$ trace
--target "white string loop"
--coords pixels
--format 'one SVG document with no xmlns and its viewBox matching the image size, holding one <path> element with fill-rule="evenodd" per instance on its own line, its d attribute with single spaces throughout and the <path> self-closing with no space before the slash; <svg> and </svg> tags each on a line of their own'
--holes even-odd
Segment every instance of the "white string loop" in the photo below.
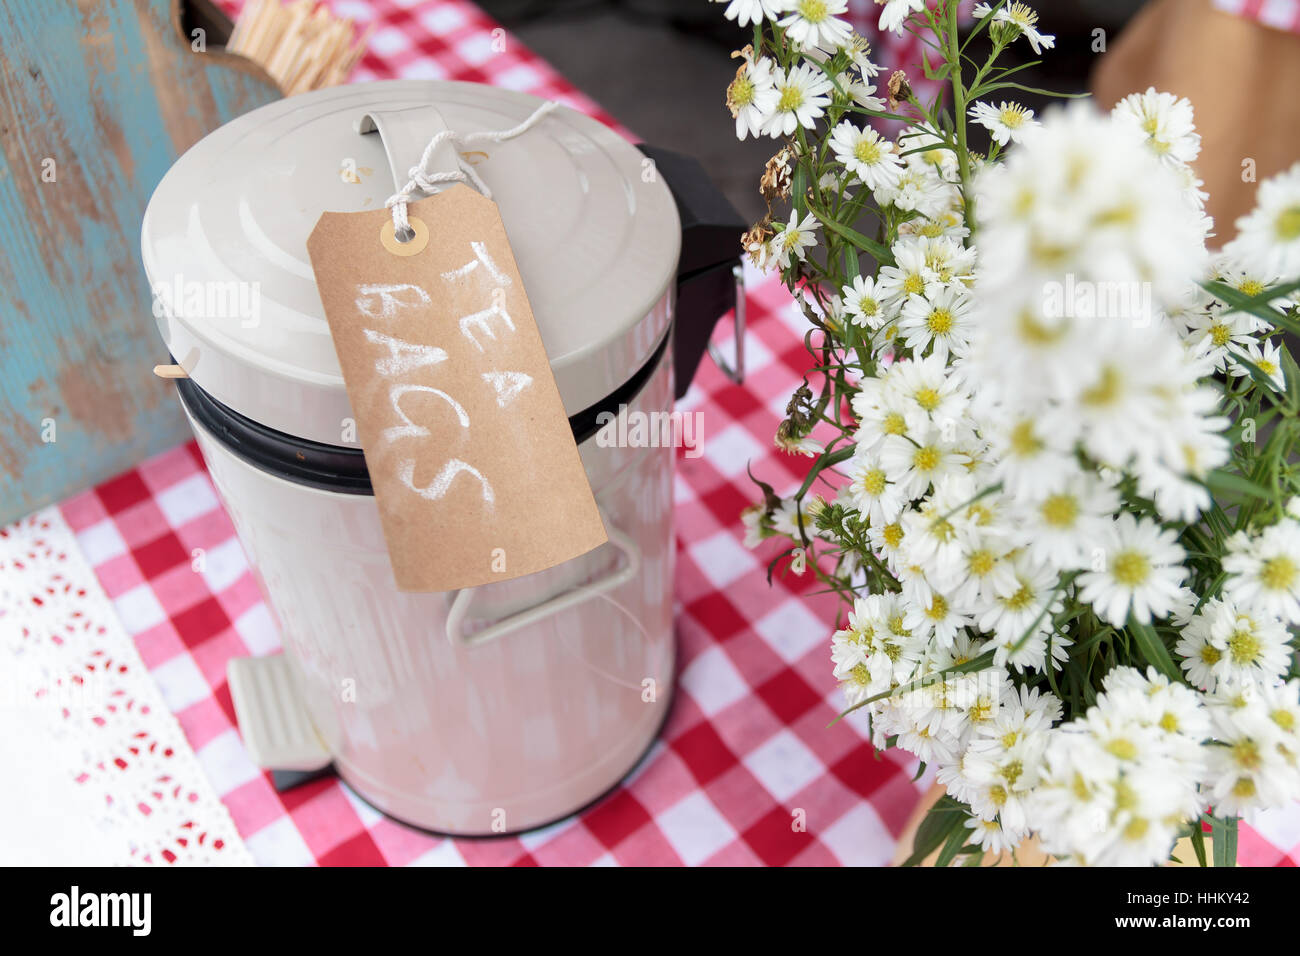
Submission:
<svg viewBox="0 0 1300 956">
<path fill-rule="evenodd" d="M 431 193 L 439 185 L 451 182 L 467 182 L 486 198 L 492 199 L 491 191 L 473 167 L 461 154 L 466 147 L 478 143 L 500 143 L 514 138 L 528 131 L 557 106 L 557 102 L 548 100 L 542 104 L 525 120 L 513 128 L 497 131 L 480 131 L 462 135 L 450 130 L 443 130 L 432 138 L 423 152 L 418 164 L 408 169 L 408 182 L 384 204 L 392 210 L 395 234 L 401 241 L 412 234 L 408 217 L 408 204 L 417 193 Z M 428 167 L 436 151 L 446 142 L 451 142 L 457 156 L 458 169 L 431 172 Z"/>
</svg>

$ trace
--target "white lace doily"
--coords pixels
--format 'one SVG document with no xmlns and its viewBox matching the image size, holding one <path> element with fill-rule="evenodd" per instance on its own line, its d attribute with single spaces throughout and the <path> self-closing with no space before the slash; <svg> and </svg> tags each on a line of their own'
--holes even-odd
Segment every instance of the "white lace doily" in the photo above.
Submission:
<svg viewBox="0 0 1300 956">
<path fill-rule="evenodd" d="M 73 865 L 171 864 L 249 865 L 253 862 L 224 805 L 218 799 L 181 730 L 58 511 L 50 507 L 0 531 L 0 864 Z"/>
</svg>

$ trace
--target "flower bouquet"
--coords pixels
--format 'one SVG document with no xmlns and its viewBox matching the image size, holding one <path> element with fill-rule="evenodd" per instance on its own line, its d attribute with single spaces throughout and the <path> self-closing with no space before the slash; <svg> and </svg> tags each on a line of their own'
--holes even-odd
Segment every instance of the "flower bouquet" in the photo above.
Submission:
<svg viewBox="0 0 1300 956">
<path fill-rule="evenodd" d="M 725 15 L 753 31 L 726 97 L 739 136 L 773 137 L 780 145 L 760 180 L 770 213 L 742 239 L 755 266 L 778 272 L 807 320 L 812 367 L 775 436 L 779 448 L 811 459 L 806 481 L 787 498 L 760 481 L 762 500 L 743 514 L 749 543 L 783 541 L 772 570 L 812 573 L 845 601 L 830 655 L 848 702 L 845 719 L 868 721 L 876 748 L 903 747 L 947 790 L 918 830 L 911 862 L 974 863 L 1033 838 L 1057 861 L 1091 865 L 1159 865 L 1184 836 L 1200 864 L 1235 862 L 1238 817 L 1300 797 L 1300 675 L 1291 627 L 1300 622 L 1300 374 L 1282 339 L 1300 330 L 1300 166 L 1258 187 L 1258 206 L 1218 254 L 1192 163 L 1200 149 L 1189 102 L 1153 90 L 1128 97 L 1106 113 L 1085 100 L 1051 108 L 1041 118 L 1014 101 L 1021 67 L 999 65 L 1011 45 L 1054 46 L 1024 2 L 980 3 L 972 29 L 959 34 L 956 0 L 882 0 L 881 29 L 914 32 L 924 44 L 924 74 L 944 87 L 933 103 L 920 100 L 902 72 L 883 78 L 865 43 L 842 18 L 846 0 L 730 0 Z M 987 130 L 987 156 L 967 145 L 974 126 Z M 984 35 L 987 57 L 972 58 L 973 41 Z"/>
</svg>

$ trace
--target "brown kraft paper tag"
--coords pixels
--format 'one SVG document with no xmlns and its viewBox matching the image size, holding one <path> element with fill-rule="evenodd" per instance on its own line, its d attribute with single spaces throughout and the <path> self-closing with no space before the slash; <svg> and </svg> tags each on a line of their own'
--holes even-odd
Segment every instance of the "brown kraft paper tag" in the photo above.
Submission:
<svg viewBox="0 0 1300 956">
<path fill-rule="evenodd" d="M 602 545 L 607 539 L 496 204 L 463 184 L 407 207 L 417 237 L 402 246 L 393 242 L 391 212 L 323 213 L 308 240 L 308 249 L 363 447 L 398 589 L 416 592 L 445 591 L 513 578 L 553 567 Z"/>
</svg>

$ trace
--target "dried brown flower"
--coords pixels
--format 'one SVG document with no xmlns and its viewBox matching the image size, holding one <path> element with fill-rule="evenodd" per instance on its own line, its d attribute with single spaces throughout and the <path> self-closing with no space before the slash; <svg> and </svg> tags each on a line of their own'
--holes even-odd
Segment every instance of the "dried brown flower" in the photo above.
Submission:
<svg viewBox="0 0 1300 956">
<path fill-rule="evenodd" d="M 762 269 L 771 253 L 769 243 L 774 233 L 770 225 L 770 216 L 765 218 L 750 228 L 742 237 L 742 249 L 756 267 Z"/>
<path fill-rule="evenodd" d="M 913 94 L 905 72 L 897 69 L 891 76 L 887 85 L 888 101 L 892 111 L 897 111 L 899 102 L 904 102 L 911 98 Z"/>
<path fill-rule="evenodd" d="M 790 196 L 792 185 L 792 171 L 791 162 L 793 158 L 793 151 L 788 146 L 782 148 L 767 164 L 760 182 L 760 193 L 769 204 L 777 198 L 785 199 Z"/>
</svg>

